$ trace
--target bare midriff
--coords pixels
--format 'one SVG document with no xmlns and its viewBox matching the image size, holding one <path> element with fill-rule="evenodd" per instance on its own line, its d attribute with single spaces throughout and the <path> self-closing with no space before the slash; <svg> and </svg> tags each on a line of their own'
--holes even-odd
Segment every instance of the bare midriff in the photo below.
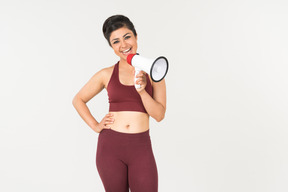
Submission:
<svg viewBox="0 0 288 192">
<path fill-rule="evenodd" d="M 128 133 L 139 133 L 147 131 L 149 128 L 149 116 L 147 113 L 130 111 L 122 111 L 120 112 L 109 112 L 114 115 L 113 116 L 114 120 L 115 120 L 113 124 L 110 125 L 111 129 L 119 132 Z"/>
</svg>

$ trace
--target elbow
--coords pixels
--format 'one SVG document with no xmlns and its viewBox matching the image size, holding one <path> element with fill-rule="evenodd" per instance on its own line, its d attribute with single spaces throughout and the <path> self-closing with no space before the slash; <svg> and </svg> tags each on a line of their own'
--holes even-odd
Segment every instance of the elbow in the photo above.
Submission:
<svg viewBox="0 0 288 192">
<path fill-rule="evenodd" d="M 159 122 L 160 122 L 164 119 L 166 111 L 166 108 L 163 108 L 163 109 L 155 118 L 156 121 Z"/>
<path fill-rule="evenodd" d="M 158 122 L 160 122 L 164 119 L 165 115 L 166 114 L 163 114 L 159 116 L 154 119 Z"/>
<path fill-rule="evenodd" d="M 72 101 L 72 104 L 75 108 L 77 101 L 77 100 L 76 96 L 75 96 Z"/>
<path fill-rule="evenodd" d="M 76 108 L 76 107 L 80 100 L 81 101 L 83 100 L 76 95 L 73 99 L 72 101 L 72 105 Z"/>
</svg>

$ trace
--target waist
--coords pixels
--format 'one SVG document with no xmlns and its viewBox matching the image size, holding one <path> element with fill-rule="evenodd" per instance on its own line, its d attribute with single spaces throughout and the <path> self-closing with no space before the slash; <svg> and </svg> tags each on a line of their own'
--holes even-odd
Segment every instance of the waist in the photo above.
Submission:
<svg viewBox="0 0 288 192">
<path fill-rule="evenodd" d="M 115 120 L 113 124 L 110 125 L 111 129 L 119 132 L 126 133 L 140 133 L 149 130 L 149 115 L 146 113 L 130 111 L 122 111 L 120 112 L 109 112 L 114 115 L 113 116 L 114 120 Z"/>
</svg>

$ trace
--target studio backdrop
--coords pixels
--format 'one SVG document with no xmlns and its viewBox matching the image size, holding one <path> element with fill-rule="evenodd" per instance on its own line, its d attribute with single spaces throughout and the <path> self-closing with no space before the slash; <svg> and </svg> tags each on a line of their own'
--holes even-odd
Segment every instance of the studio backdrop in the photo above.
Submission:
<svg viewBox="0 0 288 192">
<path fill-rule="evenodd" d="M 101 69 L 115 64 L 118 60 L 102 34 L 102 25 L 106 18 L 115 14 L 127 15 L 135 25 L 138 35 L 138 52 L 149 59 L 162 55 L 168 58 L 170 68 L 165 78 L 167 87 L 167 110 L 165 119 L 159 123 L 151 118 L 150 125 L 150 133 L 159 174 L 159 192 L 288 192 L 288 121 L 288 45 L 288 3 L 284 0 L 237 0 L 233 1 L 223 0 L 134 1 L 130 0 L 119 1 L 77 0 L 40 1 L 0 0 L 0 7 L 0 184 L 0 191 L 7 192 L 27 191 L 32 192 L 76 192 L 83 191 L 87 192 L 104 191 L 95 163 L 95 159 L 98 134 L 92 131 L 83 121 L 72 106 L 72 98 L 94 74 Z M 99 120 L 108 112 L 108 100 L 107 93 L 104 89 L 100 94 L 87 103 L 93 115 Z"/>
</svg>

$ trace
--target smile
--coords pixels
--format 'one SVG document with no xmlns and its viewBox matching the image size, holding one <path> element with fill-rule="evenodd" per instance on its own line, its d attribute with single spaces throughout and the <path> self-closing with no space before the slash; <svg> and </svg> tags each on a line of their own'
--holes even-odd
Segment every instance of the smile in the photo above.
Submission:
<svg viewBox="0 0 288 192">
<path fill-rule="evenodd" d="M 126 54 L 130 52 L 131 50 L 131 48 L 128 49 L 121 52 L 124 54 Z"/>
</svg>

